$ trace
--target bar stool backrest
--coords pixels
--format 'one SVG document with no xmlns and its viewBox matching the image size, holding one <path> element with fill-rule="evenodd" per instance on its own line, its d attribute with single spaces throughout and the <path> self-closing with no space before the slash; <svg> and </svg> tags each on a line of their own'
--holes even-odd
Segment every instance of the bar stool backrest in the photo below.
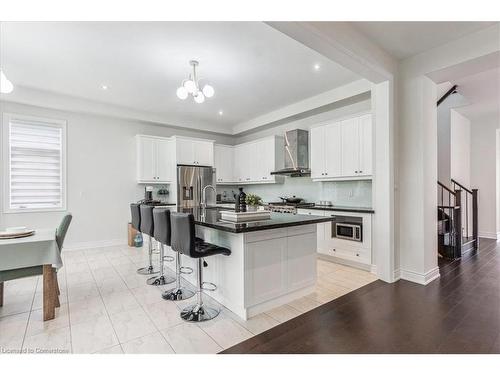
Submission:
<svg viewBox="0 0 500 375">
<path fill-rule="evenodd" d="M 153 237 L 154 233 L 154 229 L 153 212 L 154 207 L 152 206 L 141 204 L 140 207 L 140 215 L 141 219 L 140 226 L 140 232 L 147 235 L 151 237 Z"/>
<path fill-rule="evenodd" d="M 170 210 L 166 208 L 154 208 L 153 212 L 154 230 L 154 238 L 161 243 L 170 246 L 171 244 L 171 229 L 170 214 Z"/>
<path fill-rule="evenodd" d="M 135 230 L 140 231 L 141 218 L 140 209 L 140 204 L 135 203 L 131 203 L 133 204 L 130 204 L 131 212 L 131 222 L 132 226 Z"/>
<path fill-rule="evenodd" d="M 171 227 L 172 235 L 171 246 L 173 250 L 185 255 L 195 258 L 200 257 L 196 251 L 195 242 L 195 228 L 194 217 L 192 214 L 182 213 L 176 213 L 172 212 L 170 216 L 171 222 Z"/>
</svg>

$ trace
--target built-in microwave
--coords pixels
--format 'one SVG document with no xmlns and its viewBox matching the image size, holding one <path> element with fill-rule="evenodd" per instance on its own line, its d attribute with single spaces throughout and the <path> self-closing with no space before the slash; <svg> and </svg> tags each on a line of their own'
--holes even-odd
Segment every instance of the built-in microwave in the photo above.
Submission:
<svg viewBox="0 0 500 375">
<path fill-rule="evenodd" d="M 362 224 L 362 218 L 360 217 L 341 216 L 335 215 L 335 219 L 332 223 L 332 238 L 336 238 L 353 241 L 361 242 L 363 241 Z"/>
</svg>

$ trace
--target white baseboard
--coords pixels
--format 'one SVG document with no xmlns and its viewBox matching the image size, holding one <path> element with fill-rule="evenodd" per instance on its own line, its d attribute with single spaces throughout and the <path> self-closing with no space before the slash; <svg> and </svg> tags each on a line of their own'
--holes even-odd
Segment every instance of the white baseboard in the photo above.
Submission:
<svg viewBox="0 0 500 375">
<path fill-rule="evenodd" d="M 408 270 L 400 269 L 400 277 L 401 279 L 413 282 L 424 285 L 428 284 L 434 280 L 440 277 L 439 267 L 435 267 L 435 268 L 431 270 L 426 273 L 420 273 Z"/>
<path fill-rule="evenodd" d="M 500 232 L 496 233 L 497 232 L 489 232 L 479 231 L 478 235 L 483 238 L 496 239 L 500 238 Z"/>
<path fill-rule="evenodd" d="M 401 271 L 398 267 L 398 269 L 394 270 L 393 274 L 393 278 L 394 282 L 395 282 L 401 279 Z"/>
<path fill-rule="evenodd" d="M 93 241 L 83 242 L 69 243 L 63 246 L 64 251 L 70 251 L 86 249 L 107 247 L 127 245 L 127 241 L 123 239 L 115 239 L 111 240 Z"/>
</svg>

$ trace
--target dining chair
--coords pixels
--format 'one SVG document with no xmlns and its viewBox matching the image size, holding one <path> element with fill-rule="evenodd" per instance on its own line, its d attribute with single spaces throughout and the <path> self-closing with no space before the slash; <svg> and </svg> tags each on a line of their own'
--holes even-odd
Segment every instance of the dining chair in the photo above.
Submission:
<svg viewBox="0 0 500 375">
<path fill-rule="evenodd" d="M 0 306 L 3 306 L 4 282 L 27 277 L 43 275 L 43 265 L 38 265 L 34 266 L 8 270 L 0 271 Z M 72 220 L 72 214 L 68 213 L 63 218 L 60 224 L 56 230 L 55 239 L 60 253 L 62 252 L 64 240 L 70 224 Z M 59 296 L 60 292 L 57 277 L 57 271 L 55 271 L 54 283 L 54 287 L 56 290 L 56 307 L 60 307 Z"/>
</svg>

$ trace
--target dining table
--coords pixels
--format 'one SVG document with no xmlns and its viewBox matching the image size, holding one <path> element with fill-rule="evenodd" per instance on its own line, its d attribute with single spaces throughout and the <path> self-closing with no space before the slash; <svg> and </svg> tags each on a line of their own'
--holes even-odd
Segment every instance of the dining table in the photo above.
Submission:
<svg viewBox="0 0 500 375">
<path fill-rule="evenodd" d="M 36 229 L 34 234 L 28 237 L 9 239 L 0 239 L 0 271 L 7 271 L 37 266 L 41 266 L 43 270 L 43 313 L 44 321 L 54 319 L 55 317 L 55 309 L 59 303 L 58 292 L 57 277 L 56 272 L 63 265 L 59 247 L 56 241 L 56 229 Z M 3 284 L 0 278 L 0 302 L 3 301 Z"/>
</svg>

